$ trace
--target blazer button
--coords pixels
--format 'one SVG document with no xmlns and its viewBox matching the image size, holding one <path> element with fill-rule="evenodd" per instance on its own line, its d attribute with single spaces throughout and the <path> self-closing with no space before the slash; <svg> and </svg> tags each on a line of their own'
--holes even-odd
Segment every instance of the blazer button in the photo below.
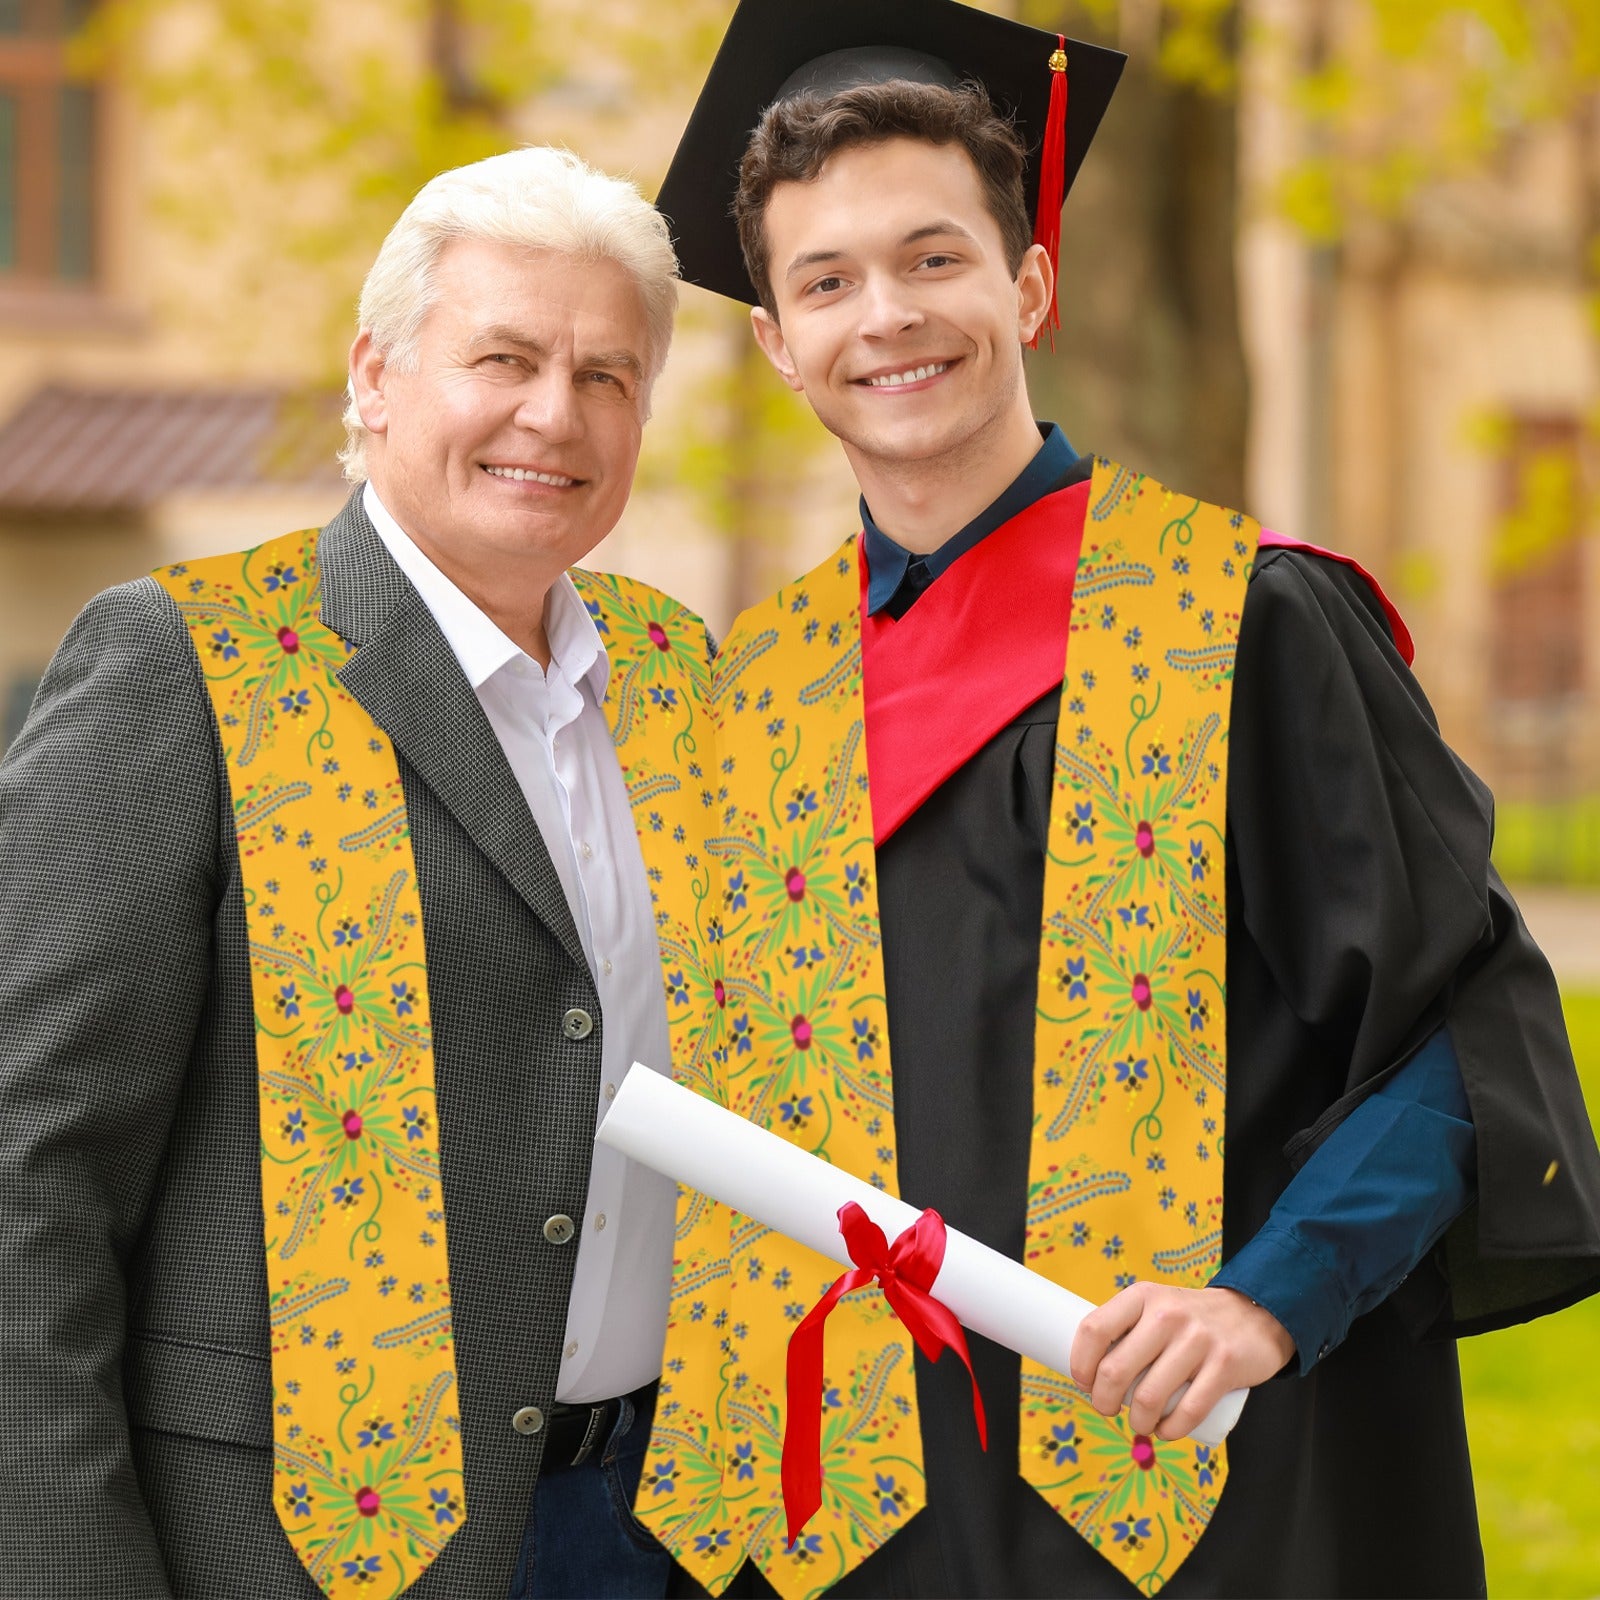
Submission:
<svg viewBox="0 0 1600 1600">
<path fill-rule="evenodd" d="M 562 1031 L 567 1039 L 577 1041 L 584 1039 L 593 1031 L 593 1020 L 588 1012 L 580 1008 L 573 1008 L 566 1011 L 562 1019 Z"/>
<path fill-rule="evenodd" d="M 515 1412 L 511 1420 L 512 1427 L 520 1434 L 532 1436 L 541 1431 L 545 1423 L 545 1415 L 538 1406 L 526 1406 Z"/>
<path fill-rule="evenodd" d="M 548 1242 L 556 1246 L 564 1245 L 572 1240 L 575 1234 L 575 1225 L 572 1219 L 564 1214 L 556 1214 L 548 1219 L 543 1227 L 543 1233 Z"/>
</svg>

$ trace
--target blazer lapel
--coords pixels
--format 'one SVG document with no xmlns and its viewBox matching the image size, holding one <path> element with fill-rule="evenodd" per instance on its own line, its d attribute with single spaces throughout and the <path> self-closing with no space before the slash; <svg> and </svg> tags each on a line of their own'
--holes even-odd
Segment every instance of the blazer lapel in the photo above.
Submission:
<svg viewBox="0 0 1600 1600">
<path fill-rule="evenodd" d="M 338 676 L 425 782 L 582 968 L 588 964 L 562 885 L 520 787 L 474 691 L 418 592 L 396 565 L 363 510 L 359 489 L 319 537 L 318 555 L 322 584 L 322 620 L 355 649 Z"/>
</svg>

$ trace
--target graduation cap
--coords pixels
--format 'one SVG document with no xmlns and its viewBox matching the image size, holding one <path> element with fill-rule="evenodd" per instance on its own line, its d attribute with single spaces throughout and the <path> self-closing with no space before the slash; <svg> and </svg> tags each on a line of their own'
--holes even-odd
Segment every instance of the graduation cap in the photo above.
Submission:
<svg viewBox="0 0 1600 1600">
<path fill-rule="evenodd" d="M 974 80 L 983 86 L 1000 116 L 1010 117 L 1027 153 L 1024 199 L 1036 219 L 1035 238 L 1058 264 L 1061 206 L 1104 113 L 1127 58 L 1119 52 L 1075 41 L 947 0 L 740 0 L 656 202 L 674 229 L 684 280 L 749 304 L 759 300 L 744 264 L 732 208 L 742 159 L 750 136 L 769 105 L 804 92 L 830 93 L 900 78 L 952 87 Z M 1058 327 L 1054 305 L 1049 320 Z"/>
</svg>

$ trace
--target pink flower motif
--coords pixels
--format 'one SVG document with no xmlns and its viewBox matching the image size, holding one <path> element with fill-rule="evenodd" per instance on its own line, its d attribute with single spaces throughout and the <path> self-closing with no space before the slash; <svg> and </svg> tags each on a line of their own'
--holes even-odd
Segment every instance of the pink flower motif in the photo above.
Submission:
<svg viewBox="0 0 1600 1600">
<path fill-rule="evenodd" d="M 813 1035 L 812 1026 L 804 1016 L 796 1016 L 791 1023 L 791 1032 L 797 1047 L 803 1049 L 809 1048 L 811 1044 Z"/>
<path fill-rule="evenodd" d="M 658 649 L 666 650 L 670 649 L 670 641 L 665 631 L 659 623 L 651 622 L 648 626 L 647 631 L 651 640 Z"/>
<path fill-rule="evenodd" d="M 343 1015 L 348 1015 L 353 1011 L 355 1004 L 355 998 L 348 986 L 341 984 L 335 990 L 334 997 L 337 1009 Z"/>
<path fill-rule="evenodd" d="M 1137 974 L 1133 980 L 1131 993 L 1135 1005 L 1142 1011 L 1148 1010 L 1152 1003 L 1152 988 L 1149 978 L 1143 974 Z"/>
<path fill-rule="evenodd" d="M 1131 1453 L 1135 1464 L 1142 1470 L 1148 1471 L 1154 1466 L 1156 1457 L 1152 1441 L 1148 1436 L 1138 1435 L 1133 1440 Z"/>
<path fill-rule="evenodd" d="M 358 1512 L 364 1517 L 371 1517 L 377 1514 L 381 1506 L 381 1498 L 375 1489 L 364 1487 L 357 1491 L 354 1498 Z"/>
<path fill-rule="evenodd" d="M 789 869 L 785 876 L 785 882 L 788 895 L 791 901 L 798 902 L 804 898 L 806 887 L 806 879 L 799 867 Z"/>
<path fill-rule="evenodd" d="M 277 638 L 283 650 L 288 654 L 294 654 L 298 652 L 299 646 L 298 634 L 292 629 L 286 626 L 277 631 Z"/>
<path fill-rule="evenodd" d="M 713 985 L 714 998 L 718 1008 L 726 1006 L 726 992 L 722 979 L 716 979 Z"/>
<path fill-rule="evenodd" d="M 1154 852 L 1154 838 L 1152 825 L 1147 821 L 1143 821 L 1138 824 L 1135 835 L 1136 845 L 1142 857 L 1149 858 Z"/>
<path fill-rule="evenodd" d="M 346 1137 L 352 1140 L 358 1138 L 362 1131 L 363 1120 L 359 1114 L 353 1110 L 346 1111 L 341 1120 Z"/>
</svg>

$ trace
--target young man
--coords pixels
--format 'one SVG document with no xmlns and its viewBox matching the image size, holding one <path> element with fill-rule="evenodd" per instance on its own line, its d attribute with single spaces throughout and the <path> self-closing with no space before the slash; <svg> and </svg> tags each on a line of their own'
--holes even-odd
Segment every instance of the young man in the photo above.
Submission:
<svg viewBox="0 0 1600 1600">
<path fill-rule="evenodd" d="M 177 565 L 92 599 L 68 635 L 0 772 L 0 1365 L 11 1417 L 0 1448 L 0 1594 L 70 1597 L 662 1595 L 671 1559 L 629 1515 L 659 1373 L 672 1245 L 672 1186 L 591 1145 L 606 1091 L 635 1056 L 663 1062 L 669 1045 L 650 888 L 616 747 L 650 742 L 608 719 L 647 654 L 653 682 L 679 696 L 706 671 L 705 634 L 664 597 L 567 571 L 605 536 L 625 506 L 676 303 L 676 264 L 661 219 L 633 188 L 553 149 L 522 149 L 439 176 L 406 208 L 368 276 L 353 350 L 346 464 L 356 492 L 331 524 L 239 554 Z"/>
<path fill-rule="evenodd" d="M 733 627 L 718 664 L 719 752 L 729 779 L 718 999 L 731 1017 L 715 1085 L 731 1105 L 1098 1302 L 1069 1352 L 1076 1383 L 974 1338 L 990 1444 L 980 1451 L 961 1366 L 925 1359 L 872 1300 L 828 1324 L 820 1513 L 788 1544 L 776 1493 L 786 1333 L 818 1292 L 820 1264 L 737 1220 L 719 1250 L 700 1209 L 684 1213 L 667 1355 L 671 1399 L 658 1421 L 639 1511 L 710 1589 L 873 1595 L 1482 1593 L 1484 1583 L 1452 1336 L 1566 1305 L 1600 1281 L 1600 1169 L 1548 970 L 1489 863 L 1490 797 L 1444 745 L 1409 667 L 1404 627 L 1360 570 L 1074 450 L 1031 414 L 1021 355 L 1051 314 L 1049 222 L 1114 85 L 1120 59 L 938 0 L 775 7 L 744 0 L 662 192 L 689 280 L 754 303 L 753 331 L 776 370 L 840 440 L 862 489 L 860 537 Z M 1225 1449 L 1184 1438 L 1223 1391 L 1253 1390 Z M 755 765 L 771 798 L 740 786 Z"/>
</svg>

